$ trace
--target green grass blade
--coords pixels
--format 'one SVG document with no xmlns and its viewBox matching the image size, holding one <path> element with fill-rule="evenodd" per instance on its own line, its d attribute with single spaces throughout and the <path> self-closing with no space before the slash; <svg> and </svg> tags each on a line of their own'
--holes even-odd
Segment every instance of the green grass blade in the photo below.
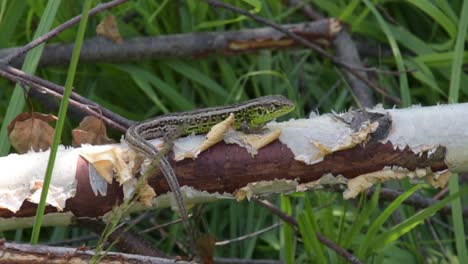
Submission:
<svg viewBox="0 0 468 264">
<path fill-rule="evenodd" d="M 451 19 L 453 23 L 457 23 L 455 22 L 458 21 L 458 19 L 457 15 L 452 8 L 449 3 L 450 0 L 438 0 L 434 1 L 434 4 L 441 10 Z"/>
<path fill-rule="evenodd" d="M 424 12 L 440 25 L 444 28 L 445 31 L 449 34 L 450 38 L 454 38 L 456 34 L 457 30 L 455 25 L 449 17 L 445 15 L 442 11 L 431 3 L 431 1 L 425 0 L 408 0 L 408 2 L 415 6 Z"/>
<path fill-rule="evenodd" d="M 272 56 L 271 51 L 261 51 L 257 59 L 258 69 L 261 71 L 271 71 L 273 67 L 272 62 Z M 271 76 L 263 75 L 264 76 L 260 76 L 260 83 L 262 87 L 262 90 L 267 94 L 273 94 L 273 89 L 274 85 L 272 84 L 272 80 Z"/>
<path fill-rule="evenodd" d="M 360 2 L 360 0 L 352 0 L 346 7 L 340 15 L 339 17 L 340 21 L 347 21 L 350 16 L 351 16 L 358 6 Z"/>
<path fill-rule="evenodd" d="M 212 92 L 222 97 L 226 97 L 228 94 L 226 90 L 216 82 L 212 79 L 201 72 L 195 68 L 185 63 L 178 61 L 172 60 L 174 61 L 166 61 L 165 64 L 169 66 L 173 70 L 184 76 L 189 79 L 203 86 Z"/>
<path fill-rule="evenodd" d="M 342 244 L 344 248 L 348 248 L 352 246 L 352 242 L 356 240 L 359 236 L 360 232 L 366 223 L 370 218 L 377 208 L 380 194 L 380 185 L 378 185 L 371 198 L 365 205 L 362 210 L 354 215 L 354 221 L 352 222 L 352 226 L 344 237 L 345 237 L 343 244 Z M 365 201 L 364 195 L 363 195 L 360 202 Z"/>
<path fill-rule="evenodd" d="M 460 17 L 458 34 L 453 55 L 453 59 L 451 75 L 451 79 L 449 93 L 449 102 L 454 103 L 458 102 L 460 85 L 460 81 L 461 77 L 460 76 L 462 72 L 462 67 L 464 51 L 464 44 L 466 36 L 466 32 L 468 28 L 468 3 L 464 1 L 462 12 Z"/>
<path fill-rule="evenodd" d="M 166 114 L 170 112 L 166 107 L 161 101 L 157 95 L 153 90 L 151 86 L 148 82 L 141 78 L 139 78 L 137 74 L 136 75 L 132 75 L 132 78 L 135 82 L 148 97 L 162 112 Z"/>
<path fill-rule="evenodd" d="M 236 102 L 241 100 L 244 93 L 244 87 L 246 83 L 247 80 L 251 77 L 263 76 L 264 75 L 272 76 L 280 78 L 285 84 L 288 89 L 288 90 L 293 89 L 291 84 L 290 84 L 289 80 L 285 74 L 277 71 L 269 70 L 261 70 L 257 71 L 251 71 L 243 75 L 238 78 L 235 84 L 232 88 L 229 95 L 225 100 L 225 104 L 230 103 L 234 101 Z"/>
<path fill-rule="evenodd" d="M 468 256 L 466 240 L 463 217 L 462 211 L 461 198 L 456 198 L 451 202 L 452 212 L 452 218 L 455 236 L 456 247 L 460 263 L 468 263 Z M 452 175 L 449 181 L 449 188 L 450 194 L 455 194 L 459 192 L 459 187 L 458 174 L 452 174 Z"/>
<path fill-rule="evenodd" d="M 201 23 L 196 26 L 197 30 L 204 29 L 213 27 L 217 27 L 226 25 L 239 22 L 244 20 L 248 18 L 244 15 L 240 15 L 236 17 L 237 18 L 223 20 L 207 21 Z M 244 2 L 254 7 L 249 12 L 255 14 L 260 12 L 262 8 L 262 4 L 261 1 L 257 0 L 241 0 Z"/>
<path fill-rule="evenodd" d="M 462 60 L 464 49 L 466 34 L 468 27 L 468 1 L 463 1 L 463 5 L 458 26 L 458 32 L 455 47 L 450 81 L 449 96 L 449 102 L 454 103 L 458 102 L 461 77 L 462 73 Z M 455 239 L 458 256 L 461 263 L 468 263 L 468 257 L 467 246 L 465 238 L 465 232 L 462 213 L 461 199 L 455 199 L 452 203 L 452 218 L 455 231 Z M 453 174 L 449 181 L 449 190 L 452 195 L 459 190 L 458 174 Z"/>
<path fill-rule="evenodd" d="M 159 14 L 164 8 L 167 4 L 170 1 L 168 0 L 163 0 L 163 1 L 158 7 L 147 20 L 148 25 L 149 24 L 154 22 L 153 21 Z"/>
<path fill-rule="evenodd" d="M 82 44 L 88 19 L 88 12 L 91 6 L 92 0 L 86 0 L 83 7 L 83 11 L 81 20 L 79 24 L 77 35 L 67 76 L 63 98 L 60 105 L 57 123 L 55 129 L 53 143 L 50 150 L 50 154 L 43 185 L 39 204 L 37 210 L 31 238 L 31 244 L 37 244 L 38 242 L 44 213 L 45 209 L 48 190 L 51 181 L 54 164 L 64 125 L 67 111 L 69 98 L 72 91 L 72 87 L 77 67 Z"/>
<path fill-rule="evenodd" d="M 0 155 L 5 155 L 9 153 L 10 147 L 7 131 L 7 127 L 14 118 L 21 112 L 22 112 L 25 104 L 24 93 L 20 85 L 16 84 L 11 98 L 0 130 Z M 44 34 L 49 31 L 51 27 L 61 1 L 62 0 L 48 1 L 44 15 L 43 15 L 33 38 L 36 38 Z M 22 69 L 24 71 L 31 74 L 35 72 L 45 44 L 42 44 L 27 53 Z M 22 1 L 14 1 L 18 3 Z"/>
<path fill-rule="evenodd" d="M 401 195 L 391 203 L 388 206 L 373 222 L 369 228 L 360 247 L 357 255 L 358 259 L 367 259 L 369 249 L 372 247 L 372 242 L 380 228 L 382 228 L 385 222 L 399 207 L 407 198 L 422 187 L 422 185 L 416 185 Z"/>
<path fill-rule="evenodd" d="M 308 198 L 305 198 L 305 204 L 304 211 L 301 212 L 298 217 L 299 231 L 303 240 L 305 249 L 311 261 L 313 260 L 314 263 L 327 263 L 325 255 L 324 247 L 319 241 L 316 234 L 319 229 L 313 212 Z"/>
<path fill-rule="evenodd" d="M 261 229 L 265 224 L 266 219 L 268 215 L 264 210 L 258 210 L 257 204 L 253 203 L 249 203 L 248 208 L 245 229 L 245 233 L 251 233 Z M 254 238 L 243 241 L 243 253 L 242 258 L 248 259 L 252 259 L 258 237 L 256 235 Z"/>
<path fill-rule="evenodd" d="M 166 106 L 162 103 L 158 96 L 150 85 L 151 79 L 153 77 L 155 78 L 152 73 L 140 67 L 129 65 L 124 64 L 122 65 L 115 65 L 114 67 L 125 72 L 129 74 L 137 85 L 148 97 L 163 113 L 168 113 L 170 112 Z M 173 89 L 169 85 L 165 84 L 168 87 L 161 89 L 169 94 L 166 98 L 173 99 L 173 103 L 177 105 L 181 103 L 185 104 L 186 99 L 181 96 Z"/>
<path fill-rule="evenodd" d="M 280 228 L 280 252 L 283 261 L 287 264 L 291 264 L 295 263 L 294 257 L 295 255 L 295 247 L 296 243 L 294 231 L 293 227 L 287 223 L 283 222 Z M 292 215 L 292 209 L 291 202 L 289 197 L 285 195 L 281 195 L 280 200 L 281 205 L 281 209 L 284 213 L 288 215 Z"/>
<path fill-rule="evenodd" d="M 153 73 L 141 67 L 136 66 L 128 64 L 122 64 L 118 65 L 110 65 L 129 74 L 133 77 L 132 78 L 142 90 L 165 114 L 170 111 L 160 102 L 159 98 L 149 84 L 153 85 L 164 97 L 170 100 L 175 109 L 181 111 L 190 110 L 194 108 L 194 104 L 190 101 L 185 98 L 182 94 L 178 92 L 176 88 L 159 78 Z"/>
<path fill-rule="evenodd" d="M 455 53 L 454 51 L 449 51 L 447 52 L 443 52 L 426 54 L 415 57 L 415 60 L 425 63 L 427 66 L 432 67 L 445 67 L 453 65 L 453 60 Z M 462 52 L 461 54 L 457 54 L 461 57 L 459 59 L 464 63 L 468 61 L 468 52 Z"/>
<path fill-rule="evenodd" d="M 3 17 L 6 9 L 6 5 L 8 1 L 7 0 L 3 0 L 0 7 L 0 24 L 2 23 Z"/>
<path fill-rule="evenodd" d="M 221 77 L 222 83 L 224 87 L 228 88 L 228 90 L 232 89 L 236 83 L 237 78 L 236 75 L 233 65 L 228 63 L 226 58 L 218 58 L 217 60 L 217 64 L 220 70 Z"/>
<path fill-rule="evenodd" d="M 403 58 L 397 43 L 394 37 L 392 32 L 383 18 L 372 3 L 368 0 L 363 0 L 363 1 L 371 12 L 373 13 L 378 22 L 378 23 L 385 34 L 387 38 L 395 59 L 397 66 L 397 68 L 400 74 L 400 90 L 402 101 L 402 107 L 407 107 L 411 105 L 411 98 L 406 70 Z"/>
<path fill-rule="evenodd" d="M 421 223 L 426 219 L 430 217 L 446 205 L 453 200 L 458 198 L 463 195 L 468 194 L 468 188 L 464 188 L 460 192 L 453 194 L 437 203 L 425 209 L 420 211 L 414 215 L 397 225 L 396 225 L 389 230 L 376 237 L 373 241 L 373 246 L 376 251 L 381 250 L 388 246 L 395 241 Z"/>
<path fill-rule="evenodd" d="M 152 74 L 148 76 L 148 78 L 149 82 L 161 92 L 164 96 L 170 100 L 173 105 L 175 105 L 175 108 L 180 111 L 184 110 L 191 110 L 195 108 L 195 107 L 194 103 L 186 99 L 186 96 L 185 96 L 180 93 L 173 87 L 168 84 L 168 83 L 157 77 L 153 74 Z"/>
<path fill-rule="evenodd" d="M 417 70 L 411 72 L 411 75 L 416 79 L 425 84 L 438 93 L 442 95 L 447 96 L 445 92 L 439 86 L 437 81 L 430 68 L 422 62 L 417 60 L 410 59 L 406 59 L 405 62 L 409 69 L 415 69 Z"/>
<path fill-rule="evenodd" d="M 26 1 L 11 1 L 7 8 L 5 13 L 0 23 L 0 29 L 2 33 L 0 40 L 0 48 L 4 48 L 8 46 L 12 40 L 13 36 L 19 32 L 15 31 L 21 20 L 24 17 L 23 14 L 26 9 L 28 2 Z M 50 18 L 43 17 L 44 21 L 49 20 Z M 37 29 L 36 31 L 35 36 L 39 36 Z M 2 2 L 7 2 L 6 0 Z"/>
</svg>

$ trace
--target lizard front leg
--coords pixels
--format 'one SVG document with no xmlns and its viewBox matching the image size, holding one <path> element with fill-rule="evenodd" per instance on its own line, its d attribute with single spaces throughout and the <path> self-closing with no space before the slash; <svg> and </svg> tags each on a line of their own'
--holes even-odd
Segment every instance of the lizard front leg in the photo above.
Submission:
<svg viewBox="0 0 468 264">
<path fill-rule="evenodd" d="M 264 124 L 262 124 L 258 126 L 254 126 L 250 125 L 248 120 L 244 119 L 240 124 L 240 130 L 245 133 L 248 134 L 259 134 L 266 130 L 266 129 L 264 126 Z"/>
</svg>

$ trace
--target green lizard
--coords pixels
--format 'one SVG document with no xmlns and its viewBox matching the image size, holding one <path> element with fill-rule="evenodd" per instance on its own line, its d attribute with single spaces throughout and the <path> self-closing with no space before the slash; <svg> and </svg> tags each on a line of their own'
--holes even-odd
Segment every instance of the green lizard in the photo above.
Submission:
<svg viewBox="0 0 468 264">
<path fill-rule="evenodd" d="M 234 128 L 246 131 L 254 131 L 258 130 L 266 123 L 278 117 L 290 112 L 295 108 L 294 104 L 282 96 L 265 96 L 259 98 L 232 105 L 200 109 L 188 112 L 174 113 L 164 115 L 153 118 L 134 125 L 129 128 L 126 133 L 125 139 L 128 145 L 138 151 L 153 159 L 158 158 L 158 150 L 146 140 L 160 138 L 166 139 L 169 135 L 176 133 L 176 137 L 185 135 L 207 133 L 213 126 L 227 118 L 232 113 L 235 118 Z M 180 189 L 180 186 L 174 171 L 166 157 L 160 157 L 159 166 L 175 198 L 182 220 L 187 231 L 191 236 L 189 221 Z"/>
</svg>

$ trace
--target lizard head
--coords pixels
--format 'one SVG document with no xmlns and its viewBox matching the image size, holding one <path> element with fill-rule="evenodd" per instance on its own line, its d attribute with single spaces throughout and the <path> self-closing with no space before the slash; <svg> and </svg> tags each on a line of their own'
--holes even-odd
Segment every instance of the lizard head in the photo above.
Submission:
<svg viewBox="0 0 468 264">
<path fill-rule="evenodd" d="M 266 96 L 255 99 L 251 101 L 251 106 L 249 109 L 248 117 L 249 121 L 249 126 L 256 127 L 260 127 L 266 123 L 276 118 L 286 114 L 294 110 L 295 109 L 295 105 L 285 97 L 278 95 L 273 95 L 271 96 Z"/>
</svg>

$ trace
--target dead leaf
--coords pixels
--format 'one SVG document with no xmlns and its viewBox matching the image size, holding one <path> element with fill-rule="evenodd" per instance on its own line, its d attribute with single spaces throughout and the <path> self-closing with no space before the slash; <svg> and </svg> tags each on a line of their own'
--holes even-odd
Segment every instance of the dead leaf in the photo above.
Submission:
<svg viewBox="0 0 468 264">
<path fill-rule="evenodd" d="M 55 116 L 32 112 L 34 113 L 21 113 L 10 123 L 7 129 L 10 141 L 15 150 L 20 154 L 25 153 L 32 149 L 36 151 L 49 149 L 53 140 L 54 132 L 54 128 L 47 123 L 58 120 Z"/>
<path fill-rule="evenodd" d="M 97 27 L 96 30 L 97 35 L 99 35 L 111 40 L 119 44 L 123 42 L 123 40 L 120 34 L 116 20 L 114 16 L 113 15 L 109 15 L 103 20 L 101 22 Z"/>
<path fill-rule="evenodd" d="M 103 121 L 93 116 L 86 116 L 80 123 L 78 128 L 73 129 L 72 133 L 73 141 L 73 146 L 79 146 L 83 144 L 100 145 L 115 143 L 115 140 L 108 137 L 105 125 Z"/>
<path fill-rule="evenodd" d="M 215 237 L 209 234 L 203 234 L 201 237 L 196 240 L 196 248 L 200 257 L 202 261 L 201 263 L 208 264 L 214 263 L 213 260 L 214 253 L 215 249 L 215 244 L 216 240 Z"/>
</svg>

